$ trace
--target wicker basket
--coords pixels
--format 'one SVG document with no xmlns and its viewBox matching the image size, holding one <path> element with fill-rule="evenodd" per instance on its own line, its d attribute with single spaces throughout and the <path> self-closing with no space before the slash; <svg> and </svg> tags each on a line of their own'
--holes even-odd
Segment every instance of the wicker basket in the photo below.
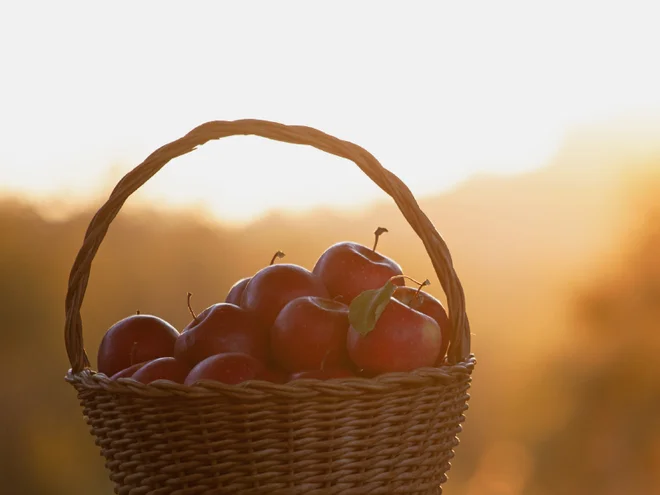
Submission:
<svg viewBox="0 0 660 495">
<path fill-rule="evenodd" d="M 109 470 L 117 495 L 267 494 L 441 494 L 467 407 L 469 385 L 476 359 L 470 353 L 470 334 L 462 289 L 446 245 L 426 215 L 419 208 L 410 190 L 363 148 L 310 128 L 258 120 L 212 121 L 198 126 L 185 136 L 158 149 L 122 179 L 93 218 L 71 271 L 66 302 L 65 341 L 71 368 L 65 378 L 77 391 L 84 415 Z M 438 368 L 426 368 L 407 373 L 390 373 L 374 378 L 347 378 L 324 381 L 305 379 L 282 385 L 255 380 L 234 386 L 208 382 L 191 387 L 167 382 L 144 385 L 128 378 L 114 381 L 92 370 L 83 346 L 81 309 L 94 257 L 110 225 L 127 198 L 173 158 L 186 154 L 208 141 L 234 135 L 253 135 L 295 144 L 308 145 L 355 162 L 377 185 L 390 195 L 423 242 L 447 297 L 452 330 L 447 364 Z"/>
</svg>

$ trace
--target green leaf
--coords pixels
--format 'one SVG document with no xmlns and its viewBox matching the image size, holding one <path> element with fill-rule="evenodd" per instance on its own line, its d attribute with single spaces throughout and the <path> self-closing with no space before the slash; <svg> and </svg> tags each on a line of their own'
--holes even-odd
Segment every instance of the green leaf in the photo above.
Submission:
<svg viewBox="0 0 660 495">
<path fill-rule="evenodd" d="M 375 326 L 390 300 L 396 289 L 394 284 L 390 279 L 383 287 L 376 289 L 366 290 L 354 298 L 349 307 L 349 321 L 355 330 L 363 336 L 368 334 Z"/>
</svg>

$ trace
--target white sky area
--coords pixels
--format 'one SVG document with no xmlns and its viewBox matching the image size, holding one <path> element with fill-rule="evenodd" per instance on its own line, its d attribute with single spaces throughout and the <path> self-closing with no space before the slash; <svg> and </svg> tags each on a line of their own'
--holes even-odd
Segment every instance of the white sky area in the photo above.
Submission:
<svg viewBox="0 0 660 495">
<path fill-rule="evenodd" d="M 102 201 L 118 179 L 156 149 L 205 121 L 258 118 L 314 127 L 363 146 L 403 180 L 418 197 L 443 191 L 479 172 L 512 173 L 546 165 L 571 130 L 617 117 L 660 111 L 660 2 L 557 1 L 547 2 L 372 1 L 294 2 L 76 2 L 60 0 L 53 2 L 4 2 L 0 8 L 0 193 L 36 199 L 62 197 L 69 201 Z M 163 206 L 200 205 L 227 222 L 249 220 L 272 208 L 298 210 L 315 206 L 355 207 L 385 196 L 354 164 L 309 148 L 244 137 L 221 139 L 169 164 L 128 202 L 154 201 Z"/>
</svg>

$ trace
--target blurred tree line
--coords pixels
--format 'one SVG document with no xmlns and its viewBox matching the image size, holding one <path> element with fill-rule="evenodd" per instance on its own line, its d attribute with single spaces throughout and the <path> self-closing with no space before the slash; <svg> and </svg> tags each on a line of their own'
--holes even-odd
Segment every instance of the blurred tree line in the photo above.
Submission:
<svg viewBox="0 0 660 495">
<path fill-rule="evenodd" d="M 620 260 L 602 268 L 601 274 L 577 297 L 575 307 L 575 333 L 566 343 L 564 356 L 552 363 L 545 376 L 539 377 L 539 388 L 548 380 L 560 380 L 565 391 L 559 399 L 565 402 L 565 414 L 562 427 L 534 446 L 536 468 L 532 485 L 544 488 L 538 493 L 560 493 L 568 495 L 590 493 L 607 495 L 660 493 L 660 196 L 659 180 L 644 188 L 647 194 L 638 199 L 632 235 L 624 241 Z"/>
<path fill-rule="evenodd" d="M 557 225 L 579 234 L 576 207 L 553 208 L 551 203 L 525 208 L 533 195 L 527 182 L 518 205 L 499 217 L 500 228 L 520 236 L 498 236 L 496 206 L 515 203 L 515 197 L 505 188 L 502 200 L 480 193 L 462 217 L 449 208 L 458 203 L 429 200 L 423 206 L 431 218 L 440 219 L 465 287 L 479 365 L 476 371 L 468 420 L 446 492 L 469 495 L 533 495 L 593 493 L 656 494 L 660 481 L 660 272 L 660 185 L 657 181 L 635 211 L 640 222 L 619 250 L 602 259 L 582 284 L 569 284 L 577 261 L 565 262 L 572 251 L 586 252 L 583 244 L 573 247 L 551 230 Z M 113 493 L 102 461 L 83 420 L 73 389 L 62 380 L 68 366 L 63 341 L 63 310 L 68 273 L 93 211 L 83 211 L 63 221 L 47 221 L 29 205 L 8 200 L 0 203 L 0 324 L 3 338 L 0 355 L 0 485 L 3 493 L 31 495 Z M 193 305 L 199 310 L 222 299 L 233 282 L 265 266 L 278 248 L 288 253 L 284 260 L 311 268 L 318 255 L 332 242 L 349 239 L 369 245 L 374 227 L 385 224 L 390 230 L 380 249 L 397 260 L 413 278 L 432 278 L 431 293 L 443 297 L 422 247 L 393 206 L 380 206 L 363 214 L 345 217 L 321 210 L 296 219 L 272 215 L 244 227 L 222 226 L 190 213 L 161 214 L 129 208 L 115 220 L 95 260 L 83 311 L 85 344 L 93 364 L 100 337 L 113 322 L 138 310 L 159 315 L 181 328 L 189 321 L 185 293 L 193 292 Z M 562 198 L 555 190 L 544 196 Z M 579 221 L 592 226 L 592 216 Z M 566 286 L 552 285 L 565 279 Z"/>
</svg>

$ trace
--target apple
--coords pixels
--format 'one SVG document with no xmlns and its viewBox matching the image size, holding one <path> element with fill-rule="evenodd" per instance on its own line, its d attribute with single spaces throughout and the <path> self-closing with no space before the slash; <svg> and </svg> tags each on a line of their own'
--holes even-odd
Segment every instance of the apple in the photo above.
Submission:
<svg viewBox="0 0 660 495">
<path fill-rule="evenodd" d="M 239 352 L 249 354 L 265 362 L 269 355 L 268 331 L 261 326 L 253 314 L 233 304 L 225 303 L 217 303 L 207 308 L 198 315 L 193 312 L 188 302 L 193 319 L 184 329 L 177 339 L 174 348 L 173 356 L 193 366 L 207 357 L 217 354 L 231 352 Z"/>
<path fill-rule="evenodd" d="M 225 302 L 239 306 L 245 288 L 248 284 L 252 277 L 246 277 L 236 282 L 230 289 L 225 299 Z"/>
<path fill-rule="evenodd" d="M 225 302 L 233 304 L 240 306 L 242 295 L 245 289 L 251 278 L 252 277 L 246 277 L 236 282 L 230 289 L 225 299 Z M 277 251 L 273 256 L 270 262 L 270 265 L 273 265 L 276 259 L 285 257 L 285 253 L 281 251 Z"/>
<path fill-rule="evenodd" d="M 380 373 L 365 371 L 367 370 L 357 370 L 354 374 L 358 377 L 369 378 L 373 378 L 377 377 Z"/>
<path fill-rule="evenodd" d="M 349 311 L 350 326 L 347 335 L 347 348 L 349 356 L 356 366 L 367 373 L 408 372 L 418 368 L 435 366 L 442 346 L 442 335 L 440 327 L 433 318 L 411 307 L 392 297 L 396 289 L 392 279 L 381 288 L 365 291 L 352 302 Z"/>
<path fill-rule="evenodd" d="M 156 380 L 162 379 L 183 384 L 184 381 L 190 370 L 190 366 L 180 360 L 173 357 L 161 357 L 147 363 L 135 372 L 132 376 L 133 379 L 142 383 L 148 384 Z"/>
<path fill-rule="evenodd" d="M 326 380 L 334 378 L 344 378 L 356 376 L 349 370 L 344 368 L 330 368 L 326 369 L 308 370 L 294 373 L 289 376 L 289 381 L 300 379 L 313 379 Z"/>
<path fill-rule="evenodd" d="M 259 374 L 258 372 L 254 379 L 262 380 L 274 383 L 283 384 L 288 380 L 288 373 L 273 366 L 264 368 Z"/>
<path fill-rule="evenodd" d="M 134 373 L 146 364 L 148 362 L 142 362 L 133 365 L 125 369 L 118 372 L 110 377 L 111 380 L 116 380 L 120 378 L 125 378 L 132 377 Z"/>
<path fill-rule="evenodd" d="M 422 285 L 418 289 L 403 286 L 397 287 L 392 297 L 397 299 L 411 308 L 427 315 L 434 319 L 439 325 L 441 332 L 441 346 L 436 365 L 441 364 L 445 357 L 449 344 L 449 340 L 451 333 L 451 323 L 444 307 L 440 301 L 430 294 L 421 291 Z"/>
<path fill-rule="evenodd" d="M 247 380 L 258 379 L 264 373 L 265 367 L 263 363 L 252 356 L 242 353 L 224 353 L 211 356 L 198 363 L 189 373 L 185 379 L 184 385 L 192 385 L 201 380 L 212 380 L 228 384 L 237 384 Z"/>
<path fill-rule="evenodd" d="M 309 296 L 304 296 L 292 300 L 280 311 L 270 330 L 271 351 L 275 362 L 282 368 L 290 372 L 308 370 L 315 370 L 325 366 L 330 368 L 339 364 L 346 360 L 346 336 L 349 324 L 348 315 L 348 306 L 339 302 L 324 298 Z"/>
<path fill-rule="evenodd" d="M 372 249 L 360 244 L 352 242 L 340 242 L 329 247 L 319 258 L 311 271 L 320 278 L 327 288 L 331 298 L 336 299 L 349 305 L 354 298 L 365 290 L 379 288 L 394 276 L 402 274 L 402 269 L 395 261 L 377 252 L 376 249 L 378 238 L 386 229 L 379 227 L 375 232 L 375 243 Z M 403 281 L 397 279 L 394 283 L 403 286 Z"/>
<path fill-rule="evenodd" d="M 156 316 L 145 314 L 134 314 L 117 322 L 108 329 L 101 341 L 98 352 L 97 361 L 98 371 L 110 377 L 123 370 L 137 363 L 148 361 L 161 357 L 173 355 L 174 345 L 179 333 L 171 324 Z"/>
<path fill-rule="evenodd" d="M 286 304 L 296 298 L 303 296 L 313 296 L 325 298 L 330 297 L 327 290 L 320 279 L 308 270 L 300 266 L 292 264 L 275 264 L 263 268 L 253 276 L 243 293 L 241 307 L 255 314 L 260 323 L 266 328 L 270 328 L 279 313 Z"/>
</svg>

